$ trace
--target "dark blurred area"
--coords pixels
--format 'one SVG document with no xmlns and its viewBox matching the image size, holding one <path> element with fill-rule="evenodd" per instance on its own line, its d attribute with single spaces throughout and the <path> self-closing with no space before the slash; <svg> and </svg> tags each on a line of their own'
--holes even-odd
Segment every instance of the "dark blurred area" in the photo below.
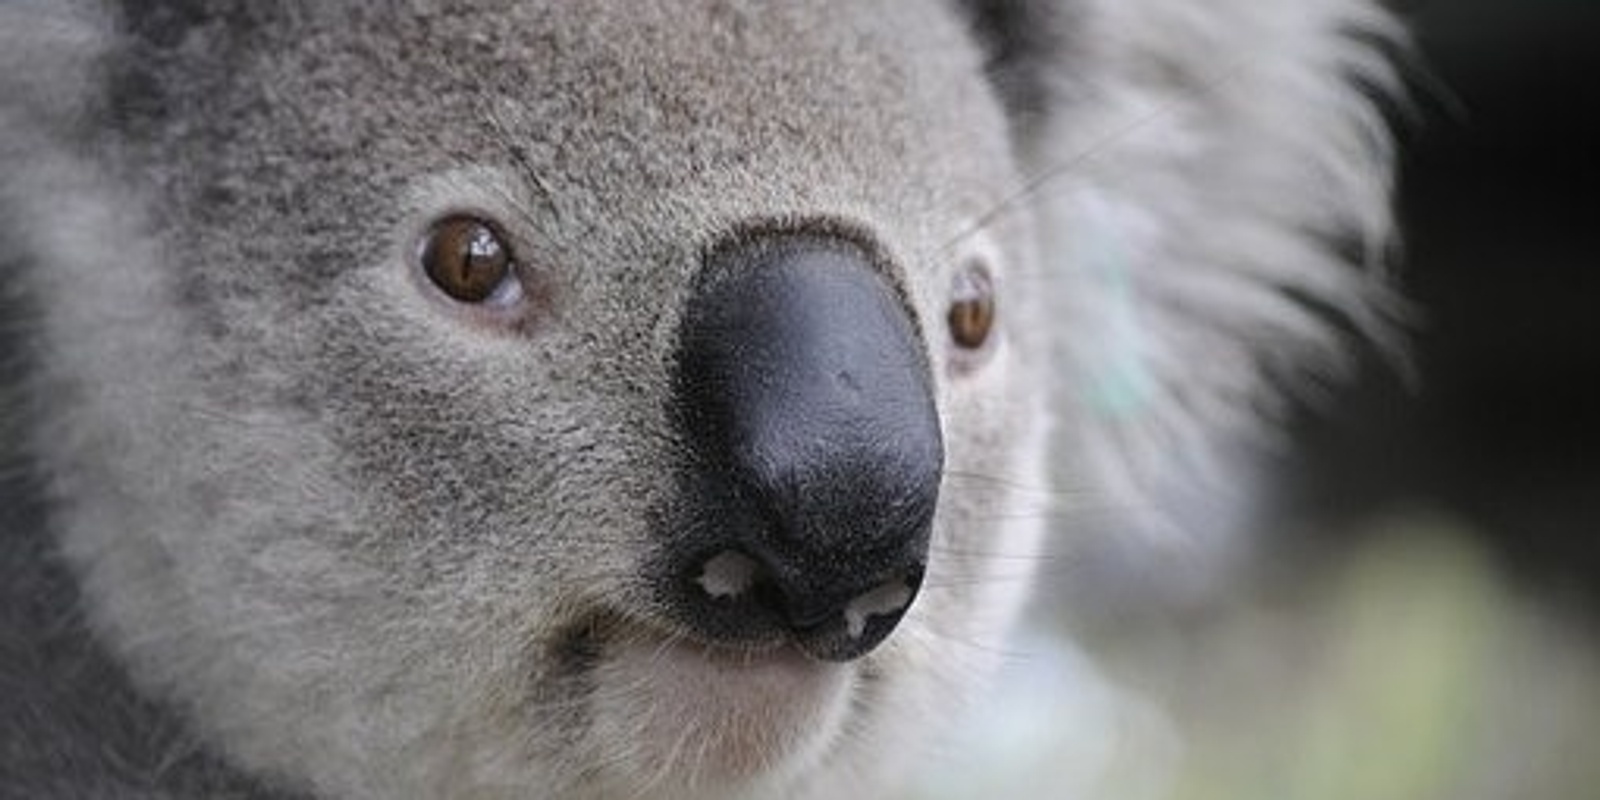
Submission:
<svg viewBox="0 0 1600 800">
<path fill-rule="evenodd" d="M 1359 518 L 1395 506 L 1424 505 L 1459 515 L 1506 568 L 1517 588 L 1553 603 L 1584 610 L 1590 622 L 1600 622 L 1600 3 L 1584 0 L 1415 0 L 1393 4 L 1411 24 L 1419 54 L 1405 72 L 1413 93 L 1409 109 L 1395 112 L 1401 148 L 1400 221 L 1404 243 L 1404 282 L 1418 309 L 1415 332 L 1416 385 L 1409 387 L 1381 366 L 1369 370 L 1362 384 L 1334 404 L 1331 415 L 1305 425 L 1309 472 L 1298 504 L 1321 519 Z M 1350 531 L 1360 526 L 1328 525 L 1319 530 Z"/>
</svg>

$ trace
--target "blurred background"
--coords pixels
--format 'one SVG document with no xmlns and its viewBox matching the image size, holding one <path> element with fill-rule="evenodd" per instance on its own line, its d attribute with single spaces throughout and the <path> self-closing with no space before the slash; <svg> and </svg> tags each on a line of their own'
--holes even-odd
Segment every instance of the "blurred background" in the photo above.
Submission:
<svg viewBox="0 0 1600 800">
<path fill-rule="evenodd" d="M 1400 141 L 1404 286 L 1416 303 L 1414 384 L 1375 361 L 1325 405 L 1302 414 L 1292 446 L 1265 471 L 1279 485 L 1272 503 L 1253 510 L 1243 547 L 1106 553 L 1047 566 L 1067 589 L 1048 600 L 1003 681 L 1005 691 L 945 753 L 917 797 L 1331 800 L 1587 800 L 1600 797 L 1600 2 L 1592 0 L 1398 0 L 1392 4 L 1413 28 L 1418 54 L 1405 70 L 1414 98 L 1392 113 Z"/>
<path fill-rule="evenodd" d="M 1307 426 L 1309 483 L 1322 494 L 1300 498 L 1318 516 L 1335 519 L 1417 499 L 1445 508 L 1469 522 L 1477 543 L 1520 587 L 1593 614 L 1600 599 L 1600 356 L 1600 4 L 1591 0 L 1414 0 L 1398 5 L 1413 24 L 1426 74 L 1413 76 L 1416 111 L 1398 120 L 1402 149 L 1400 216 L 1405 245 L 1405 285 L 1422 310 L 1417 333 L 1420 382 L 1413 398 L 1375 375 L 1346 399 L 1333 420 Z"/>
</svg>

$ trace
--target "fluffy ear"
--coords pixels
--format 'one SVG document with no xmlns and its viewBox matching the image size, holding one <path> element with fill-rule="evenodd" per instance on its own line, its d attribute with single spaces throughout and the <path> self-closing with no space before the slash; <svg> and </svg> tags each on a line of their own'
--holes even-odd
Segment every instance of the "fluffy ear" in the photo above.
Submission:
<svg viewBox="0 0 1600 800">
<path fill-rule="evenodd" d="M 1374 97 L 1394 92 L 1396 80 L 1385 56 L 1401 36 L 1395 23 L 1371 0 L 1211 0 L 968 0 L 968 10 L 992 57 L 992 76 L 1014 118 L 1015 140 L 1029 177 L 1016 202 L 1029 206 L 1044 236 L 1041 283 L 1059 310 L 1058 357 L 1070 365 L 1057 392 L 1067 458 L 1085 453 L 1117 499 L 1149 507 L 1148 485 L 1174 476 L 1215 474 L 1209 457 L 1280 408 L 1283 389 L 1311 388 L 1347 363 L 1341 335 L 1354 330 L 1383 343 L 1397 311 L 1380 267 L 1389 235 L 1390 143 Z"/>
</svg>

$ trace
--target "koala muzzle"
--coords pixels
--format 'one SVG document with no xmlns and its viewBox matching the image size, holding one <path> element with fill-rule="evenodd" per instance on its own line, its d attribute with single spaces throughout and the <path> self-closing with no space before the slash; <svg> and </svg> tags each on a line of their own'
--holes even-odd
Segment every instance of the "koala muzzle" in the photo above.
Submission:
<svg viewBox="0 0 1600 800">
<path fill-rule="evenodd" d="M 711 643 L 752 646 L 790 640 L 814 658 L 839 662 L 865 655 L 885 639 L 909 608 L 923 579 L 943 464 L 943 446 L 927 362 L 915 325 L 900 295 L 857 246 L 826 237 L 790 236 L 743 242 L 711 255 L 687 305 L 676 364 L 675 417 L 690 451 L 665 539 L 662 580 L 667 605 L 683 624 Z"/>
</svg>

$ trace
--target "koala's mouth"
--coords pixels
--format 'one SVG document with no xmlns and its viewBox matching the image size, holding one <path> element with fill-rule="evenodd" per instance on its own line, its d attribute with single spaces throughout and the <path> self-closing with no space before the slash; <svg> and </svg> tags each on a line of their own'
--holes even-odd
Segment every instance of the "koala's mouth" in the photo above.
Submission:
<svg viewBox="0 0 1600 800">
<path fill-rule="evenodd" d="M 858 666 L 816 660 L 789 641 L 761 647 L 733 647 L 712 645 L 612 614 L 579 627 L 566 649 L 581 656 L 582 669 L 587 673 L 590 732 L 600 746 L 630 755 L 615 768 L 637 774 L 679 774 L 731 785 L 776 778 L 815 764 L 844 730 L 858 679 Z"/>
</svg>

